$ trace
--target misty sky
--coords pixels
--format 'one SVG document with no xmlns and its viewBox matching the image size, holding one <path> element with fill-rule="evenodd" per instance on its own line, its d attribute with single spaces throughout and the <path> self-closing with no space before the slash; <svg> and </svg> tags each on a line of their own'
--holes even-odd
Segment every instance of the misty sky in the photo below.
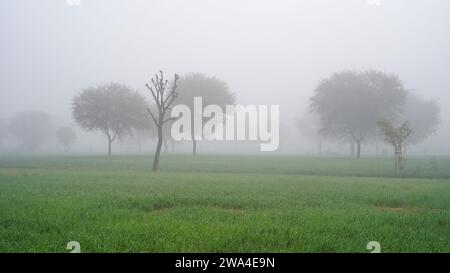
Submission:
<svg viewBox="0 0 450 273">
<path fill-rule="evenodd" d="M 80 5 L 68 5 L 65 0 L 0 0 L 0 116 L 9 117 L 19 111 L 30 109 L 44 110 L 52 114 L 58 123 L 71 122 L 70 106 L 73 96 L 83 88 L 113 81 L 127 84 L 145 93 L 144 84 L 157 71 L 161 69 L 168 73 L 202 72 L 225 80 L 241 104 L 279 104 L 282 117 L 293 117 L 301 115 L 306 110 L 307 102 L 319 80 L 338 70 L 371 68 L 397 73 L 407 88 L 439 102 L 442 120 L 441 133 L 433 137 L 440 142 L 450 138 L 449 128 L 450 82 L 450 0 L 339 0 L 283 0 L 273 1 L 251 0 L 81 0 Z"/>
</svg>

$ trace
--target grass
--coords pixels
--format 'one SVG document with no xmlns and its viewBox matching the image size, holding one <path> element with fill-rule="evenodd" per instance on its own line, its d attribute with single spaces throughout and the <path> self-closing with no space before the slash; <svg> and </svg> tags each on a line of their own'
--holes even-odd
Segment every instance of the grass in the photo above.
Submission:
<svg viewBox="0 0 450 273">
<path fill-rule="evenodd" d="M 71 157 L 46 156 L 24 157 L 0 157 L 0 252 L 67 252 L 66 243 L 73 240 L 80 242 L 82 252 L 370 252 L 365 248 L 369 241 L 380 241 L 383 252 L 450 252 L 450 158 L 411 158 L 405 171 L 397 172 L 392 169 L 393 162 L 388 159 L 328 159 L 285 156 L 202 156 L 173 155 L 162 158 L 162 172 L 150 173 L 151 158 L 142 156 L 92 157 L 75 156 Z"/>
</svg>

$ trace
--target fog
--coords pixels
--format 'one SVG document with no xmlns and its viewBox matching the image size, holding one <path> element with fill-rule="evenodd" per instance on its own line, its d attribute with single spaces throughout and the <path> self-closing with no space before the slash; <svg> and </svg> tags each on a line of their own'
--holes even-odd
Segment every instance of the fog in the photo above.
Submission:
<svg viewBox="0 0 450 273">
<path fill-rule="evenodd" d="M 13 1 L 1 0 L 0 5 L 0 119 L 7 121 L 17 113 L 28 110 L 41 110 L 50 114 L 55 127 L 68 125 L 76 129 L 79 138 L 72 151 L 102 153 L 107 148 L 101 133 L 83 132 L 73 121 L 71 111 L 73 97 L 85 88 L 113 82 L 124 83 L 150 98 L 144 86 L 157 71 L 162 70 L 169 76 L 197 72 L 215 76 L 226 82 L 240 104 L 259 104 L 280 105 L 281 122 L 280 126 L 281 138 L 279 153 L 315 154 L 315 146 L 301 134 L 295 124 L 296 119 L 303 116 L 308 109 L 308 102 L 320 80 L 337 71 L 375 69 L 397 74 L 406 88 L 439 103 L 441 123 L 437 132 L 427 140 L 411 148 L 411 153 L 422 154 L 426 148 L 427 153 L 437 155 L 450 154 L 450 118 L 450 76 L 450 2 L 446 0 L 392 0 L 388 1 L 344 0 L 288 0 L 278 1 L 244 0 L 210 1 L 206 0 L 88 0 L 17 0 Z M 258 152 L 258 143 L 211 143 L 201 142 L 199 152 L 209 153 L 213 152 L 252 153 Z M 131 140 L 115 144 L 116 153 L 134 153 L 138 151 Z M 348 148 L 329 142 L 324 149 L 331 155 L 347 154 Z M 0 149 L 12 152 L 17 144 L 11 136 L 7 136 Z M 61 150 L 56 141 L 49 141 L 40 152 L 53 152 Z M 189 143 L 177 144 L 177 152 L 189 152 Z M 363 151 L 366 155 L 374 153 L 374 146 L 367 144 Z M 143 150 L 152 151 L 154 145 L 149 141 Z"/>
</svg>

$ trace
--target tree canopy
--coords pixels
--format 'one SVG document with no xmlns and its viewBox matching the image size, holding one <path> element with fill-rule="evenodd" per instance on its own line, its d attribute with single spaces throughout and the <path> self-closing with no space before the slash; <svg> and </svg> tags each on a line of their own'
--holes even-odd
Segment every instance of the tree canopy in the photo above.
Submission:
<svg viewBox="0 0 450 273">
<path fill-rule="evenodd" d="M 201 97 L 203 106 L 215 104 L 225 109 L 225 105 L 234 105 L 236 100 L 235 95 L 230 91 L 226 82 L 214 76 L 209 76 L 199 73 L 192 73 L 181 77 L 178 83 L 179 96 L 178 96 L 174 104 L 182 104 L 188 106 L 191 111 L 192 116 L 194 112 L 193 109 L 194 97 Z M 193 154 L 196 155 L 196 142 L 193 135 Z M 207 121 L 204 119 L 203 123 Z M 192 129 L 192 136 L 194 133 Z"/>
<path fill-rule="evenodd" d="M 146 101 L 144 97 L 127 86 L 121 84 L 112 83 L 94 88 L 89 88 L 84 90 L 74 98 L 73 105 L 73 117 L 79 126 L 88 131 L 96 130 L 105 134 L 108 139 L 108 155 L 111 155 L 111 145 L 117 137 L 121 137 L 128 134 L 132 134 L 133 129 L 144 128 L 148 121 L 146 117 Z"/>
<path fill-rule="evenodd" d="M 224 107 L 231 104 L 231 105 L 235 103 L 235 95 L 229 91 L 229 87 L 225 81 L 213 76 L 209 76 L 199 73 L 192 73 L 181 77 L 178 84 L 180 94 L 175 101 L 176 104 L 183 104 L 193 108 L 193 97 L 202 97 L 203 105 L 208 105 L 215 104 Z"/>
<path fill-rule="evenodd" d="M 395 120 L 401 112 L 402 108 L 407 92 L 399 78 L 395 75 L 373 70 L 360 72 L 346 71 L 335 73 L 328 78 L 321 81 L 314 91 L 315 93 L 310 102 L 310 109 L 319 115 L 321 126 L 320 133 L 325 136 L 331 136 L 339 138 L 350 137 L 357 143 L 357 157 L 360 157 L 361 142 L 376 134 L 377 122 L 384 119 L 391 119 Z"/>
<path fill-rule="evenodd" d="M 440 111 L 439 107 L 437 103 L 433 101 L 426 101 L 423 97 L 418 95 L 414 93 L 409 93 L 407 97 L 405 105 L 402 114 L 402 119 L 408 121 L 410 126 L 413 131 L 411 135 L 408 139 L 408 143 L 412 144 L 416 144 L 422 142 L 433 134 L 437 129 L 440 123 Z"/>
</svg>

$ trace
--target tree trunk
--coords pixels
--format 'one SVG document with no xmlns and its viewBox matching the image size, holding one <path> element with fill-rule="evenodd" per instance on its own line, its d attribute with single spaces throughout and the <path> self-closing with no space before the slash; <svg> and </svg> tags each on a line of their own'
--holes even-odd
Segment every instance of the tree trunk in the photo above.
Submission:
<svg viewBox="0 0 450 273">
<path fill-rule="evenodd" d="M 360 159 L 361 157 L 361 143 L 364 139 L 366 135 L 366 134 L 364 131 L 363 133 L 359 133 L 358 136 L 354 136 L 356 135 L 352 132 L 351 131 L 351 135 L 356 144 L 356 159 Z"/>
<path fill-rule="evenodd" d="M 164 153 L 168 153 L 168 145 L 167 140 L 165 137 L 163 140 Z"/>
<path fill-rule="evenodd" d="M 193 156 L 196 156 L 197 152 L 197 143 L 195 137 L 195 132 L 194 117 L 192 112 L 191 119 L 191 125 L 192 123 L 191 128 L 192 126 L 191 131 L 191 133 L 193 148 L 192 152 Z"/>
<path fill-rule="evenodd" d="M 359 159 L 360 159 L 361 155 L 361 143 L 360 141 L 356 141 L 356 158 Z"/>
<path fill-rule="evenodd" d="M 402 170 L 403 168 L 402 164 L 403 164 L 402 152 L 402 148 L 401 145 L 396 145 L 394 146 L 394 150 L 395 168 L 398 170 Z"/>
<path fill-rule="evenodd" d="M 112 146 L 112 142 L 113 142 L 115 137 L 111 137 L 111 135 L 108 129 L 106 132 L 106 135 L 108 139 L 108 157 L 112 156 L 111 155 Z"/>
<path fill-rule="evenodd" d="M 317 150 L 317 152 L 319 157 L 321 157 L 323 154 L 323 147 L 322 143 L 323 145 L 322 139 L 319 139 L 317 145 L 318 152 Z"/>
<path fill-rule="evenodd" d="M 110 139 L 108 142 L 108 157 L 112 156 L 111 155 L 112 147 L 112 142 Z"/>
<path fill-rule="evenodd" d="M 192 140 L 193 144 L 193 156 L 196 156 L 197 152 L 197 143 L 195 139 Z"/>
<path fill-rule="evenodd" d="M 406 164 L 406 148 L 407 144 L 405 142 L 403 145 L 401 159 L 402 159 L 401 166 L 402 171 L 405 168 Z"/>
<path fill-rule="evenodd" d="M 159 163 L 160 159 L 161 150 L 163 143 L 163 135 L 162 120 L 158 129 L 158 140 L 156 149 L 154 157 L 153 166 L 152 170 L 155 172 L 158 171 L 159 167 Z"/>
</svg>

